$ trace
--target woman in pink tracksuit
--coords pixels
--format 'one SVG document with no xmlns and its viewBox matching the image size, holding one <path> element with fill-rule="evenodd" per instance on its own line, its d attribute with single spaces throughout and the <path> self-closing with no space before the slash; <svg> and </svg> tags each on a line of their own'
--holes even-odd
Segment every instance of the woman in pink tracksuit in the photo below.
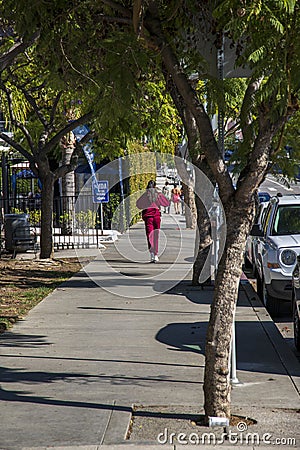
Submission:
<svg viewBox="0 0 300 450">
<path fill-rule="evenodd" d="M 150 253 L 150 262 L 158 262 L 158 246 L 159 232 L 161 220 L 160 206 L 166 207 L 170 204 L 169 200 L 161 193 L 156 189 L 156 182 L 153 180 L 149 180 L 147 187 L 146 192 L 137 200 L 136 205 L 139 209 L 142 209 L 142 217 L 145 223 L 145 227 L 148 246 Z"/>
</svg>

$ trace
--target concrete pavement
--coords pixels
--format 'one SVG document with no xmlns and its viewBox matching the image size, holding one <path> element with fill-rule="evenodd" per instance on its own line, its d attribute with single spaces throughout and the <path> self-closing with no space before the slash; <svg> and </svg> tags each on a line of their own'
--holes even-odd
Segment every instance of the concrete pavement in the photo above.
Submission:
<svg viewBox="0 0 300 450">
<path fill-rule="evenodd" d="M 59 448 L 95 450 L 134 448 L 161 449 L 156 437 L 167 427 L 169 431 L 190 433 L 191 416 L 202 413 L 205 334 L 213 292 L 212 288 L 201 289 L 189 283 L 193 252 L 193 231 L 184 229 L 183 217 L 163 215 L 161 242 L 161 255 L 159 264 L 149 264 L 143 225 L 139 223 L 115 243 L 96 253 L 96 259 L 51 294 L 8 332 L 0 336 L 1 366 L 0 450 Z M 237 376 L 240 383 L 232 388 L 232 414 L 254 418 L 258 423 L 248 428 L 249 432 L 261 435 L 268 433 L 286 448 L 296 448 L 297 444 L 287 439 L 297 439 L 300 444 L 299 417 L 300 365 L 256 296 L 249 283 L 242 280 L 236 316 L 237 354 Z M 189 441 L 181 446 L 168 440 L 163 449 L 188 448 Z M 226 442 L 217 447 L 222 448 L 239 448 L 238 443 Z M 200 426 L 192 429 L 200 434 L 209 430 Z M 131 435 L 129 440 L 124 439 L 129 430 Z M 256 448 L 256 442 L 246 448 Z"/>
</svg>

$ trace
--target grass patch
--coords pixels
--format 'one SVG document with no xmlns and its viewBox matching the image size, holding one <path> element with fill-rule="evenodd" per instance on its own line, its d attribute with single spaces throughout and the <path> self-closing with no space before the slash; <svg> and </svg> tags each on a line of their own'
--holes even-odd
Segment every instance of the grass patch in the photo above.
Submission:
<svg viewBox="0 0 300 450">
<path fill-rule="evenodd" d="M 8 328 L 9 328 L 18 320 L 23 318 L 34 307 L 55 289 L 72 276 L 79 271 L 82 267 L 77 258 L 70 259 L 52 260 L 47 261 L 33 260 L 0 260 L 0 332 L 4 332 Z"/>
</svg>

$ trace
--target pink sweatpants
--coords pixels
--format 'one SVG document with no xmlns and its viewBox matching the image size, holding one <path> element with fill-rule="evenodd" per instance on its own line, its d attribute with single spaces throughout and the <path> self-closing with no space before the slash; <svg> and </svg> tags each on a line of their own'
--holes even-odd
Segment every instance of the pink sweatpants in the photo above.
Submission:
<svg viewBox="0 0 300 450">
<path fill-rule="evenodd" d="M 144 218 L 148 247 L 148 249 L 156 255 L 158 254 L 159 228 L 160 230 L 161 219 L 160 215 L 156 215 L 151 217 L 148 217 Z"/>
</svg>

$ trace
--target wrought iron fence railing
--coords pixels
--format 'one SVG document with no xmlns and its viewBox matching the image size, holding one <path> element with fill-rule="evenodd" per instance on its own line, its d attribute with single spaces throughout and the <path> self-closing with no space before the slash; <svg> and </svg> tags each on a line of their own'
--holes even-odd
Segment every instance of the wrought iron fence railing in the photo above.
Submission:
<svg viewBox="0 0 300 450">
<path fill-rule="evenodd" d="M 95 246 L 99 246 L 100 241 L 103 241 L 103 235 L 108 233 L 105 231 L 111 229 L 111 224 L 114 213 L 121 200 L 119 194 L 111 194 L 109 203 L 103 205 L 103 216 L 100 212 L 100 204 L 93 203 L 92 195 L 68 196 L 61 196 L 53 198 L 53 242 L 55 248 L 87 248 Z M 1 234 L 2 240 L 5 240 L 5 218 L 6 214 L 26 214 L 31 228 L 33 232 L 37 237 L 38 244 L 41 230 L 41 197 L 27 197 L 19 196 L 16 198 L 10 198 L 6 199 L 0 196 L 0 212 Z M 102 217 L 103 223 L 100 222 Z"/>
</svg>

